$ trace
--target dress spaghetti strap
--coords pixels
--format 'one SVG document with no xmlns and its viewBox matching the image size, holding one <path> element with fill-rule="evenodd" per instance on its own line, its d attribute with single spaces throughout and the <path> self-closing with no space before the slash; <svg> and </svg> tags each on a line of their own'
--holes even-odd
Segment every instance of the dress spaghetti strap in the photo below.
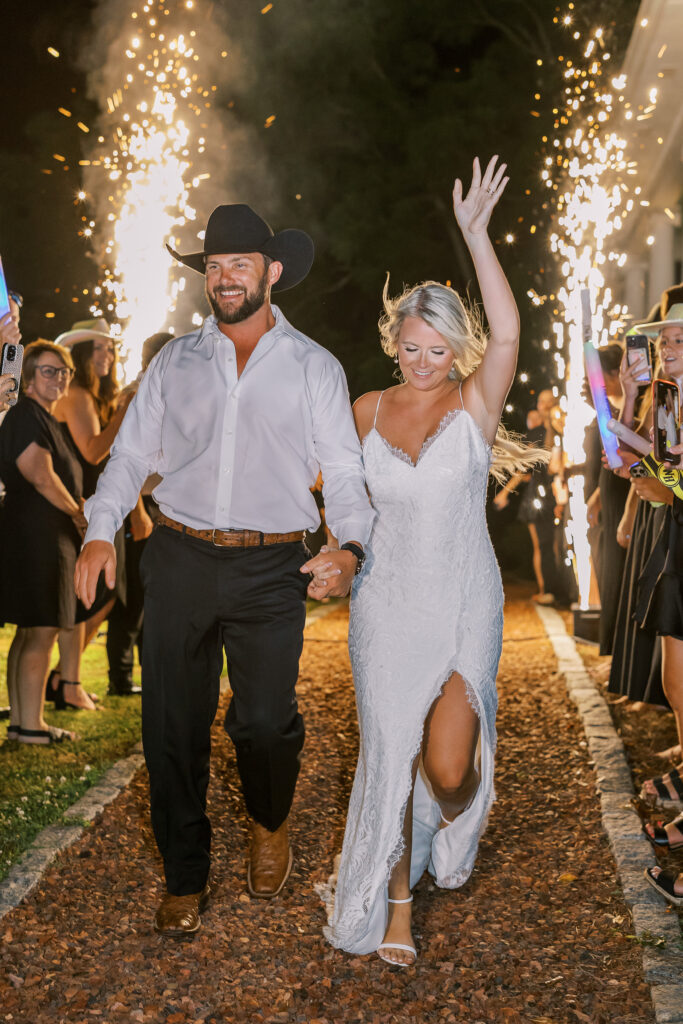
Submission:
<svg viewBox="0 0 683 1024">
<path fill-rule="evenodd" d="M 376 429 L 376 422 L 379 409 L 380 405 L 384 392 L 383 390 L 379 396 L 376 407 L 375 414 L 373 422 L 373 429 Z"/>
<path fill-rule="evenodd" d="M 465 412 L 465 410 L 462 393 L 462 379 L 460 379 L 459 382 L 459 395 L 461 406 L 461 410 Z"/>
</svg>

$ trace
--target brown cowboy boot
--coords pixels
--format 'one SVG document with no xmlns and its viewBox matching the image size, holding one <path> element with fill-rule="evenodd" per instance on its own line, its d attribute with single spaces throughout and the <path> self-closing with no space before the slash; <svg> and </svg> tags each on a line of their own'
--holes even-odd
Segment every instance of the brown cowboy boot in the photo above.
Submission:
<svg viewBox="0 0 683 1024">
<path fill-rule="evenodd" d="M 292 850 L 289 843 L 287 820 L 275 832 L 271 832 L 257 823 L 252 821 L 252 833 L 247 878 L 248 890 L 252 896 L 260 898 L 272 898 L 280 893 L 291 871 L 293 860 Z"/>
<path fill-rule="evenodd" d="M 180 896 L 167 893 L 163 899 L 156 913 L 154 920 L 154 930 L 164 935 L 179 937 L 196 933 L 199 929 L 201 924 L 200 913 L 207 905 L 210 893 L 208 882 L 203 890 L 196 893 Z"/>
</svg>

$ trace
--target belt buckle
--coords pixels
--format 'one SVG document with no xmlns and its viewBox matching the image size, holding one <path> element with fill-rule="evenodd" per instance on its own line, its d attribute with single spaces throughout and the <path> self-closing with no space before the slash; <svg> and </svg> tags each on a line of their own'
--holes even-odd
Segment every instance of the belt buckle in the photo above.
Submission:
<svg viewBox="0 0 683 1024">
<path fill-rule="evenodd" d="M 216 542 L 215 537 L 216 532 L 222 533 L 225 531 L 218 530 L 214 528 L 211 533 L 211 542 L 214 547 L 220 548 L 227 545 Z"/>
</svg>

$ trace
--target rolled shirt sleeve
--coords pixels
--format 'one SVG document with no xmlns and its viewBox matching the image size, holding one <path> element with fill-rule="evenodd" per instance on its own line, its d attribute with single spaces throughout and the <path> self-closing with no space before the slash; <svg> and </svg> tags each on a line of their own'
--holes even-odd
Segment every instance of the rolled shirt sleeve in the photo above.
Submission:
<svg viewBox="0 0 683 1024">
<path fill-rule="evenodd" d="M 151 364 L 141 382 L 136 395 L 127 410 L 115 440 L 106 466 L 98 481 L 96 492 L 84 505 L 88 526 L 84 543 L 96 540 L 112 542 L 126 515 L 136 504 L 142 485 L 150 474 L 157 469 L 161 452 L 161 429 L 163 409 L 160 393 L 160 380 L 162 372 L 162 361 L 157 357 Z"/>
<path fill-rule="evenodd" d="M 350 405 L 346 379 L 342 367 L 336 360 L 327 359 L 323 365 L 317 388 L 312 395 L 313 413 L 313 440 L 323 479 L 323 495 L 327 525 L 340 544 L 354 540 L 366 546 L 370 536 L 375 513 L 370 504 L 365 484 L 361 452 Z"/>
</svg>

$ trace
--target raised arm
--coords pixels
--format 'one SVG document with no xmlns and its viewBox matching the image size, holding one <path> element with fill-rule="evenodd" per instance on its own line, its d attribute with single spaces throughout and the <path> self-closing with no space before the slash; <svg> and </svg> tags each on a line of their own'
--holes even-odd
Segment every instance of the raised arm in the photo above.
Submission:
<svg viewBox="0 0 683 1024">
<path fill-rule="evenodd" d="M 518 310 L 510 287 L 498 260 L 487 230 L 491 214 L 510 179 L 505 175 L 506 164 L 496 167 L 498 158 L 494 155 L 482 176 L 478 157 L 474 159 L 472 183 L 464 199 L 461 179 L 456 179 L 453 192 L 454 212 L 474 264 L 489 328 L 489 341 L 481 364 L 464 385 L 467 408 L 477 421 L 489 441 L 493 441 L 506 397 L 514 377 L 517 361 L 520 326 Z"/>
<path fill-rule="evenodd" d="M 94 401 L 91 395 L 81 387 L 72 387 L 69 393 L 62 398 L 56 415 L 65 421 L 82 457 L 91 464 L 97 465 L 108 455 L 121 424 L 128 405 L 132 398 L 132 394 L 127 394 L 121 399 L 111 420 L 104 428 L 100 428 Z"/>
</svg>

